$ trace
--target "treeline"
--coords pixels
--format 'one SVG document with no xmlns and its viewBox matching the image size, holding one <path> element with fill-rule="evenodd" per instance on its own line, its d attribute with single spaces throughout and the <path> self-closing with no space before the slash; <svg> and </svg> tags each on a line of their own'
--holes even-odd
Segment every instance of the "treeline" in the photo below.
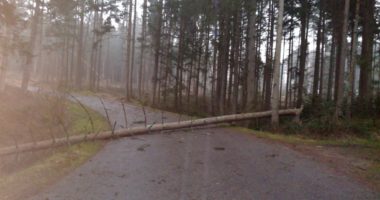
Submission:
<svg viewBox="0 0 380 200">
<path fill-rule="evenodd" d="M 178 109 L 183 108 L 193 109 L 192 105 L 210 109 L 212 113 L 230 113 L 243 112 L 250 109 L 259 110 L 267 110 L 271 107 L 278 9 L 278 1 L 241 0 L 237 1 L 157 1 L 153 4 L 155 19 L 160 18 L 159 22 L 153 22 L 152 36 L 156 56 L 155 63 L 154 83 L 153 92 L 156 96 L 155 101 L 174 106 Z M 378 4 L 373 0 L 365 1 L 355 0 L 349 1 L 341 0 L 331 1 L 294 0 L 285 2 L 285 6 L 282 59 L 280 78 L 281 107 L 299 107 L 306 103 L 319 104 L 325 101 L 335 102 L 340 115 L 351 115 L 351 108 L 372 114 L 375 107 L 379 107 L 375 102 L 379 94 L 379 71 L 378 24 L 379 16 Z"/>
<path fill-rule="evenodd" d="M 271 109 L 274 93 L 276 41 L 278 27 L 279 1 L 274 0 L 56 0 L 2 0 L 0 4 L 1 42 L 1 66 L 0 85 L 4 85 L 7 69 L 17 65 L 22 66 L 23 78 L 23 88 L 27 87 L 31 74 L 43 81 L 58 83 L 65 87 L 96 90 L 111 89 L 122 91 L 127 99 L 135 98 L 157 106 L 182 112 L 214 115 Z M 300 107 L 306 104 L 317 111 L 324 104 L 333 104 L 336 117 L 350 117 L 354 115 L 380 115 L 380 42 L 379 38 L 380 2 L 373 0 L 286 0 L 282 19 L 284 30 L 280 37 L 283 51 L 278 52 L 281 63 L 278 83 L 280 108 Z M 17 64 L 11 64 L 15 60 L 23 60 Z"/>
</svg>

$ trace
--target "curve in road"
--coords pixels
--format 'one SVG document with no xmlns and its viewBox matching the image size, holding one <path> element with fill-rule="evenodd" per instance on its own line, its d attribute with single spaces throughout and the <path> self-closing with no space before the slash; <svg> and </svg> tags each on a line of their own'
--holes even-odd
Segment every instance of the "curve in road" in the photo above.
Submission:
<svg viewBox="0 0 380 200">
<path fill-rule="evenodd" d="M 45 193 L 35 196 L 30 200 L 112 200 L 215 200 L 292 199 L 332 199 L 336 200 L 363 199 L 380 199 L 380 196 L 354 180 L 336 173 L 309 157 L 282 146 L 265 142 L 251 135 L 223 128 L 205 128 L 127 138 L 109 142 L 102 151 L 85 164 L 58 183 L 47 189 Z M 108 112 L 112 122 L 117 122 L 117 128 L 126 127 L 121 103 L 115 100 L 104 100 Z M 126 105 L 128 120 L 128 127 L 143 125 L 144 115 L 140 107 Z M 174 114 L 157 112 L 148 109 L 147 114 L 149 124 L 154 123 L 177 121 L 179 116 Z M 78 97 L 84 104 L 104 114 L 104 109 L 99 99 L 92 97 Z"/>
</svg>

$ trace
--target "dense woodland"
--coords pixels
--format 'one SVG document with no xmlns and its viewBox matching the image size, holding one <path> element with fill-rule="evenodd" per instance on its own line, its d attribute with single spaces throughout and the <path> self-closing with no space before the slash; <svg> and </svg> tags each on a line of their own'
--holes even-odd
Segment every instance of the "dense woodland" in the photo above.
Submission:
<svg viewBox="0 0 380 200">
<path fill-rule="evenodd" d="M 315 116 L 322 111 L 329 110 L 334 119 L 345 119 L 353 117 L 380 117 L 380 1 L 372 0 L 186 0 L 0 0 L 0 89 L 4 90 L 6 77 L 13 73 L 21 74 L 22 88 L 26 89 L 32 80 L 57 85 L 61 88 L 115 91 L 123 94 L 129 100 L 135 99 L 154 106 L 181 112 L 203 115 L 216 115 L 285 108 L 298 108 L 304 105 L 307 112 Z"/>
</svg>

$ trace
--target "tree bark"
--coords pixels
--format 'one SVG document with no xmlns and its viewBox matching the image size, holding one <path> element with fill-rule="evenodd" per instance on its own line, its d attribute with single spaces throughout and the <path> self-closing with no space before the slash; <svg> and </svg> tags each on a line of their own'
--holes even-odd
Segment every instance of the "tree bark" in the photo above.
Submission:
<svg viewBox="0 0 380 200">
<path fill-rule="evenodd" d="M 357 62 L 356 62 L 358 38 L 358 24 L 359 20 L 360 4 L 360 0 L 356 0 L 355 11 L 354 26 L 352 30 L 353 30 L 352 37 L 351 59 L 349 77 L 349 86 L 347 109 L 347 115 L 350 119 L 352 116 L 351 110 L 352 108 L 352 102 L 354 101 L 355 95 L 355 82 L 356 66 Z"/>
<path fill-rule="evenodd" d="M 319 93 L 319 99 L 323 100 L 324 82 L 325 82 L 324 78 L 325 72 L 325 58 L 326 40 L 326 25 L 325 13 L 323 10 L 322 15 L 322 40 L 321 57 L 321 65 L 320 76 Z M 324 7 L 321 8 L 324 9 Z"/>
<path fill-rule="evenodd" d="M 255 104 L 254 100 L 257 93 L 255 90 L 257 81 L 256 70 L 257 72 L 256 57 L 257 59 L 256 42 L 256 25 L 257 17 L 256 13 L 257 5 L 257 0 L 253 0 L 249 2 L 251 6 L 249 21 L 249 39 L 248 50 L 249 54 L 248 59 L 248 67 L 247 88 L 247 105 L 245 105 L 246 110 L 251 110 Z"/>
<path fill-rule="evenodd" d="M 36 43 L 36 39 L 38 30 L 39 17 L 40 11 L 41 1 L 39 0 L 35 0 L 35 5 L 34 12 L 31 23 L 31 30 L 29 42 L 28 47 L 28 53 L 26 59 L 26 63 L 24 67 L 23 75 L 22 80 L 22 84 L 21 86 L 22 90 L 27 91 L 29 83 L 31 77 L 31 73 L 33 65 L 34 52 Z"/>
<path fill-rule="evenodd" d="M 362 42 L 361 63 L 360 70 L 359 91 L 359 95 L 362 100 L 362 104 L 367 104 L 371 97 L 371 74 L 373 57 L 374 31 L 376 24 L 374 17 L 375 1 L 373 0 L 364 0 L 366 1 L 361 1 L 362 5 L 363 15 L 363 35 Z"/>
<path fill-rule="evenodd" d="M 144 0 L 143 6 L 142 25 L 141 40 L 140 65 L 138 78 L 138 83 L 139 97 L 142 98 L 143 94 L 143 74 L 145 66 L 145 59 L 144 61 L 145 55 L 146 36 L 147 16 L 147 0 Z"/>
<path fill-rule="evenodd" d="M 321 6 L 322 1 L 320 1 L 320 4 L 319 9 L 320 9 L 318 22 L 317 27 L 317 37 L 316 52 L 314 70 L 313 90 L 313 96 L 312 100 L 314 105 L 316 103 L 318 98 L 319 98 L 319 90 L 318 92 L 320 81 L 320 72 L 321 54 L 321 50 L 322 36 L 323 38 L 322 31 L 322 4 Z"/>
<path fill-rule="evenodd" d="M 127 99 L 131 98 L 131 93 L 130 89 L 131 89 L 130 85 L 131 71 L 131 55 L 132 31 L 132 24 L 133 0 L 129 0 L 129 4 L 128 21 L 127 37 L 127 41 L 126 64 L 126 86 L 125 91 L 126 89 L 125 98 Z"/>
<path fill-rule="evenodd" d="M 300 22 L 301 20 L 301 33 L 300 38 L 301 36 L 300 63 L 299 76 L 298 87 L 298 91 L 297 106 L 299 107 L 303 104 L 304 88 L 305 71 L 306 67 L 306 63 L 308 44 L 308 31 L 307 33 L 308 28 L 309 8 L 309 4 L 308 0 L 301 0 L 301 4 L 302 8 L 300 15 L 301 17 Z"/>
<path fill-rule="evenodd" d="M 334 69 L 335 64 L 334 60 L 337 58 L 335 58 L 336 50 L 336 41 L 334 35 L 333 33 L 333 35 L 330 50 L 330 56 L 329 71 L 328 84 L 327 99 L 328 101 L 332 101 L 333 87 L 334 89 L 333 85 Z"/>
<path fill-rule="evenodd" d="M 266 62 L 264 71 L 263 90 L 263 101 L 264 103 L 263 108 L 268 109 L 270 109 L 271 105 L 272 88 L 273 68 L 273 50 L 274 36 L 275 16 L 274 2 L 270 0 L 270 26 L 268 32 L 267 43 L 266 58 Z"/>
<path fill-rule="evenodd" d="M 135 60 L 135 52 L 136 32 L 137 14 L 137 0 L 135 0 L 134 3 L 134 15 L 132 33 L 132 46 L 131 61 L 130 72 L 130 76 L 129 80 L 130 82 L 129 87 L 130 95 L 133 99 L 134 94 L 133 90 L 134 80 L 135 74 L 134 76 Z"/>
<path fill-rule="evenodd" d="M 155 29 L 154 42 L 154 49 L 155 47 L 154 54 L 154 66 L 152 82 L 152 88 L 153 86 L 152 93 L 152 104 L 155 105 L 157 95 L 161 95 L 157 93 L 159 75 L 158 72 L 159 72 L 160 62 L 161 41 L 162 16 L 163 2 L 163 0 L 160 0 L 158 3 L 157 13 L 157 21 L 155 25 Z"/>
<path fill-rule="evenodd" d="M 349 14 L 350 4 L 350 0 L 345 0 L 344 14 L 341 39 L 341 51 L 339 56 L 340 62 L 338 63 L 340 63 L 338 71 L 339 72 L 337 92 L 337 97 L 336 101 L 337 103 L 335 111 L 335 118 L 337 119 L 342 115 L 342 111 L 344 92 L 344 74 L 346 59 L 347 36 L 348 26 Z"/>
<path fill-rule="evenodd" d="M 284 4 L 284 0 L 280 0 L 279 3 L 278 20 L 276 45 L 275 60 L 273 78 L 273 87 L 271 107 L 272 107 L 272 128 L 277 129 L 279 125 L 279 105 L 280 101 L 279 97 L 280 91 L 279 85 L 280 73 L 280 68 L 282 45 L 283 23 Z"/>
</svg>

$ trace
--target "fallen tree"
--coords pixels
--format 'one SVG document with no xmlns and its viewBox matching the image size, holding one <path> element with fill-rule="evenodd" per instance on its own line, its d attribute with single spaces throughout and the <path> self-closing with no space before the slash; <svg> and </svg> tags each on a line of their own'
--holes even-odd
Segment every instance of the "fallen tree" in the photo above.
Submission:
<svg viewBox="0 0 380 200">
<path fill-rule="evenodd" d="M 99 140 L 104 140 L 127 137 L 141 135 L 161 131 L 165 131 L 182 129 L 216 124 L 233 122 L 253 119 L 258 118 L 270 117 L 272 113 L 270 110 L 265 112 L 261 112 L 242 114 L 238 114 L 214 117 L 178 122 L 159 124 L 153 124 L 148 127 L 139 127 L 127 129 L 122 129 L 114 131 L 109 131 L 105 132 L 74 136 L 63 138 L 42 141 L 24 144 L 19 145 L 17 144 L 11 147 L 0 149 L 0 156 L 10 155 L 15 154 L 45 149 L 58 147 L 66 145 L 70 145 L 79 143 L 83 142 Z M 303 109 L 298 109 L 280 110 L 278 114 L 282 116 L 287 115 L 295 116 L 295 120 L 299 121 L 299 117 Z"/>
</svg>

